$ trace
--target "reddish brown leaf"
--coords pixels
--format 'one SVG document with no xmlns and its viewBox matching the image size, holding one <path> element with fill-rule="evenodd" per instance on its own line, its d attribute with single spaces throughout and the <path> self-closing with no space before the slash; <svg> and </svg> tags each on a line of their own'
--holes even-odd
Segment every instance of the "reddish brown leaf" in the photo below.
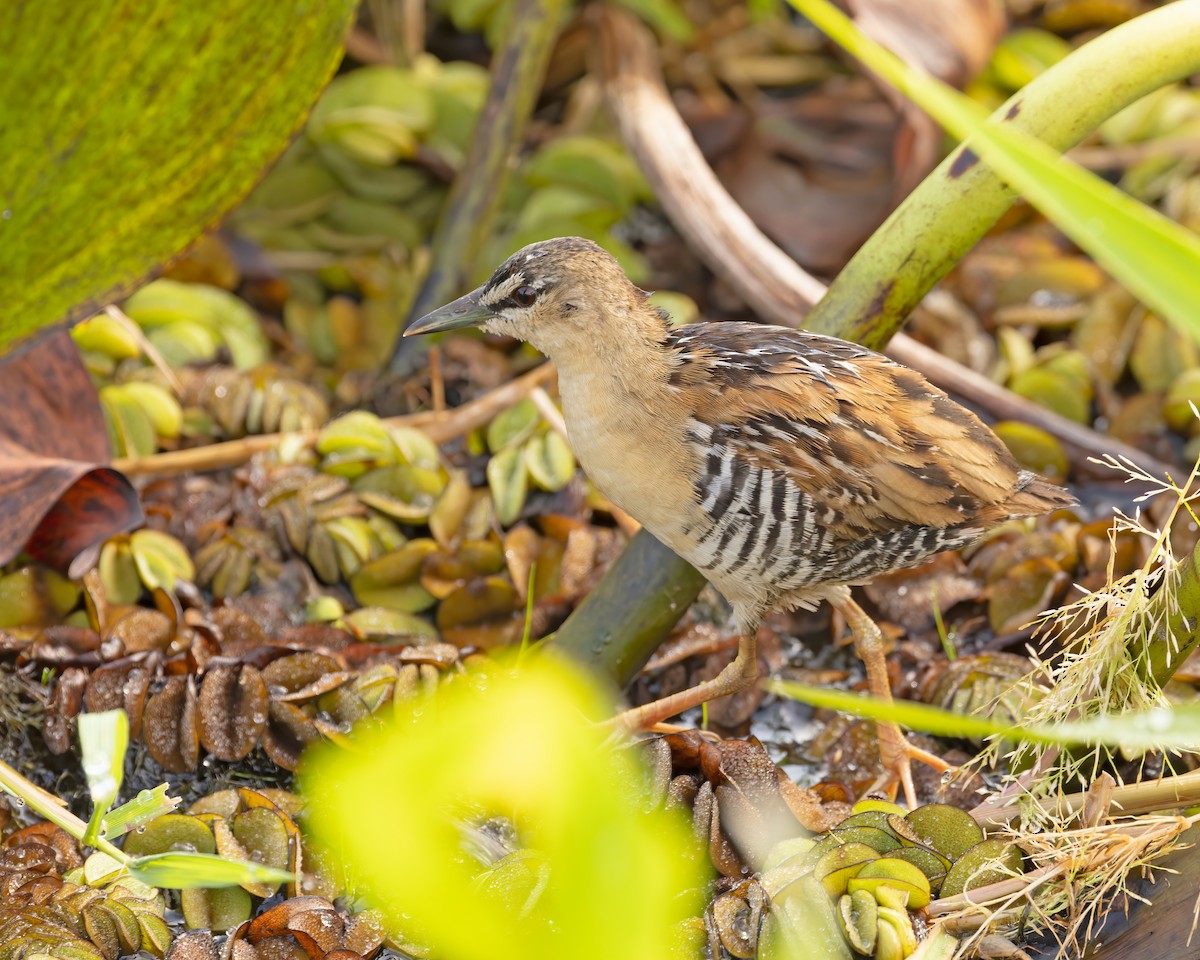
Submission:
<svg viewBox="0 0 1200 960">
<path fill-rule="evenodd" d="M 251 922 L 247 935 L 249 942 L 258 943 L 266 939 L 290 933 L 290 924 L 293 918 L 307 911 L 332 909 L 332 904 L 323 898 L 312 896 L 302 896 L 290 899 L 262 913 Z"/>
<path fill-rule="evenodd" d="M 66 330 L 59 328 L 15 350 L 0 361 L 0 499 L 6 506 L 0 513 L 0 564 L 6 563 L 24 548 L 36 558 L 77 578 L 94 563 L 100 545 L 111 536 L 141 524 L 142 512 L 136 492 L 122 475 L 104 466 L 110 459 L 107 431 L 93 385 Z"/>
<path fill-rule="evenodd" d="M 67 667 L 58 678 L 43 717 L 43 737 L 51 754 L 60 755 L 70 748 L 71 741 L 71 722 L 81 711 L 88 673 L 84 669 L 77 667 Z"/>
<path fill-rule="evenodd" d="M 218 665 L 208 671 L 201 687 L 198 703 L 199 736 L 202 744 L 209 753 L 222 760 L 233 761 L 244 759 L 257 744 L 267 724 L 268 699 L 266 686 L 259 671 L 250 664 Z"/>
<path fill-rule="evenodd" d="M 172 676 L 167 680 L 163 689 L 148 698 L 143 713 L 143 738 L 149 753 L 166 770 L 172 772 L 186 772 L 194 770 L 199 758 L 199 741 L 196 717 L 196 693 L 194 679 Z"/>
</svg>

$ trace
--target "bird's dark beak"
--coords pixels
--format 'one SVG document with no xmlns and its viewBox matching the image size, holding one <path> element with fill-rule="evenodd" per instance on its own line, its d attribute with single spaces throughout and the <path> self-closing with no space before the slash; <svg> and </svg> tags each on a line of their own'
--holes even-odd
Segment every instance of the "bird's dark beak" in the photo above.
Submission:
<svg viewBox="0 0 1200 960">
<path fill-rule="evenodd" d="M 480 324 L 494 316 L 493 312 L 480 304 L 478 299 L 479 291 L 476 290 L 420 318 L 411 324 L 404 332 L 404 337 L 456 329 Z"/>
</svg>

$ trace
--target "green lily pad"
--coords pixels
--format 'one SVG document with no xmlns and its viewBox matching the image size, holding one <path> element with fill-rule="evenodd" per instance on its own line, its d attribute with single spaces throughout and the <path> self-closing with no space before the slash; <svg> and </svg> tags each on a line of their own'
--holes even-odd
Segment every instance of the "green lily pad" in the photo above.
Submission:
<svg viewBox="0 0 1200 960">
<path fill-rule="evenodd" d="M 942 884 L 940 896 L 946 898 L 1009 878 L 1021 872 L 1023 861 L 1020 849 L 1010 841 L 994 838 L 981 841 L 958 857 Z"/>
<path fill-rule="evenodd" d="M 970 814 L 958 808 L 945 804 L 926 804 L 910 812 L 904 819 L 925 844 L 950 861 L 957 860 L 965 851 L 984 840 L 983 830 Z"/>
<path fill-rule="evenodd" d="M 487 464 L 486 473 L 494 504 L 497 519 L 502 526 L 509 526 L 520 516 L 528 493 L 529 474 L 521 448 L 507 447 L 494 455 Z"/>
</svg>

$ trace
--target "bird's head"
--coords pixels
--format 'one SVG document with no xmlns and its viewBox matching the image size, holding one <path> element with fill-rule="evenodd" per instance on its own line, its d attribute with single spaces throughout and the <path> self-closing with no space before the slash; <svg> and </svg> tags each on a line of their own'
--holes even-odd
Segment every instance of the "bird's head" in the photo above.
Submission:
<svg viewBox="0 0 1200 960">
<path fill-rule="evenodd" d="M 528 342 L 550 357 L 594 343 L 596 338 L 622 331 L 604 330 L 604 325 L 632 326 L 645 323 L 647 314 L 661 325 L 653 308 L 646 304 L 645 294 L 630 282 L 614 258 L 594 242 L 579 237 L 565 237 L 534 243 L 519 250 L 500 265 L 481 287 L 415 321 L 404 331 L 405 336 L 476 326 L 490 333 L 506 335 Z"/>
</svg>

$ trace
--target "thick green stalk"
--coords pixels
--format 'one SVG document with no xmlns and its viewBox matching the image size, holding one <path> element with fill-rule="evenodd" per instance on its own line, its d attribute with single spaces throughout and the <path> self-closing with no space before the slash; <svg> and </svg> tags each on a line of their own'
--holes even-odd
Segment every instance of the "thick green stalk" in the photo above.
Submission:
<svg viewBox="0 0 1200 960">
<path fill-rule="evenodd" d="M 633 679 L 698 595 L 706 581 L 697 570 L 643 530 L 638 533 L 618 558 L 597 587 L 593 589 L 555 635 L 555 646 L 610 676 L 622 687 Z"/>
<path fill-rule="evenodd" d="M 509 13 L 510 21 L 501 46 L 494 52 L 489 93 L 480 116 L 463 169 L 455 179 L 434 236 L 432 267 L 409 313 L 410 322 L 459 295 L 469 286 L 470 274 L 493 227 L 506 176 L 540 92 L 545 71 L 561 19 L 563 0 L 513 0 Z"/>
<path fill-rule="evenodd" d="M 1013 203 L 1017 196 L 971 154 L 960 146 L 893 213 L 844 268 L 809 317 L 805 327 L 881 349 L 938 279 L 945 275 Z M 1022 89 L 993 114 L 1063 150 L 1075 145 L 1112 115 L 1150 92 L 1200 71 L 1200 0 L 1180 0 L 1122 24 L 1084 45 Z"/>
</svg>

